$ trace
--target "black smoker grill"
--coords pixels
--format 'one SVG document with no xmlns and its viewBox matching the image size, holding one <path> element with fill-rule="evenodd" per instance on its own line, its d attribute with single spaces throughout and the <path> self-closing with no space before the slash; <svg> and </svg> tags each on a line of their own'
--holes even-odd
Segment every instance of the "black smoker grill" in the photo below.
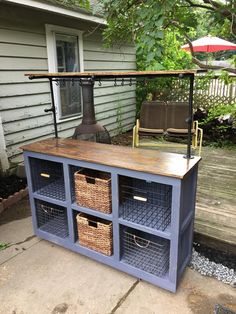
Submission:
<svg viewBox="0 0 236 314">
<path fill-rule="evenodd" d="M 94 80 L 90 79 L 81 79 L 82 94 L 83 100 L 83 114 L 82 123 L 76 128 L 72 137 L 73 139 L 77 139 L 95 142 L 111 144 L 111 141 L 109 133 L 105 127 L 96 122 L 94 104 L 94 95 L 93 91 L 94 85 Z"/>
</svg>

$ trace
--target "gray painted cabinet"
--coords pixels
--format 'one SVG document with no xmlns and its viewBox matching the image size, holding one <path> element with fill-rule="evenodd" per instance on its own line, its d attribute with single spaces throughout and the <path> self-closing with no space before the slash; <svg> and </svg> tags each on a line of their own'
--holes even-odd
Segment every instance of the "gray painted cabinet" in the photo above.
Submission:
<svg viewBox="0 0 236 314">
<path fill-rule="evenodd" d="M 171 291 L 175 292 L 182 274 L 191 259 L 197 178 L 199 156 L 189 160 L 178 154 L 162 153 L 154 151 L 64 139 L 50 139 L 27 145 L 23 147 L 28 182 L 34 229 L 36 235 L 40 237 L 128 273 L 134 276 Z M 111 190 L 112 212 L 108 214 L 89 208 L 79 206 L 76 202 L 75 195 L 74 173 L 82 168 L 105 172 L 111 175 Z M 79 243 L 76 217 L 79 213 L 89 214 L 95 220 L 99 218 L 112 222 L 113 254 L 108 256 L 83 246 Z"/>
</svg>

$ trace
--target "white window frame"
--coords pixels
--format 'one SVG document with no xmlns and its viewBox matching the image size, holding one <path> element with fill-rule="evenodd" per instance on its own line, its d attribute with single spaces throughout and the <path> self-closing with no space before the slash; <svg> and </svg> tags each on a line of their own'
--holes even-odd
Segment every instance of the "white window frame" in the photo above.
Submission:
<svg viewBox="0 0 236 314">
<path fill-rule="evenodd" d="M 58 72 L 57 67 L 56 43 L 55 33 L 59 33 L 64 35 L 73 36 L 78 36 L 79 58 L 80 72 L 84 72 L 84 68 L 83 47 L 83 38 L 82 40 L 83 31 L 71 28 L 59 26 L 57 25 L 47 24 L 45 25 L 46 31 L 46 43 L 47 47 L 48 65 L 48 70 L 53 73 Z M 56 112 L 57 121 L 58 123 L 77 119 L 82 116 L 83 109 L 82 98 L 81 101 L 81 113 L 72 117 L 64 118 L 60 118 L 60 88 L 53 82 L 53 89 L 55 102 Z"/>
</svg>

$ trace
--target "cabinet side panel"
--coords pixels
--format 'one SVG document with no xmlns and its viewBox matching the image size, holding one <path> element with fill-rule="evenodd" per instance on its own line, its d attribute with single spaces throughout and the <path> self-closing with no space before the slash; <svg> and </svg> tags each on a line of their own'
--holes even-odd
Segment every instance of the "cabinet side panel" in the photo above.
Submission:
<svg viewBox="0 0 236 314">
<path fill-rule="evenodd" d="M 26 172 L 28 189 L 29 191 L 29 197 L 31 209 L 32 217 L 32 222 L 35 235 L 36 234 L 37 226 L 36 214 L 35 205 L 33 197 L 33 189 L 31 172 L 30 165 L 30 157 L 28 153 L 26 152 L 24 152 L 24 163 Z"/>
<path fill-rule="evenodd" d="M 180 228 L 180 238 L 178 252 L 178 280 L 187 265 L 188 265 L 191 259 L 192 251 L 193 234 L 194 228 L 195 205 L 196 199 L 197 177 L 197 166 L 191 172 L 187 178 L 183 181 L 182 186 L 182 200 L 180 220 L 181 221 Z"/>
<path fill-rule="evenodd" d="M 184 180 L 182 180 L 182 199 L 180 215 L 180 223 L 182 226 L 189 215 L 194 213 L 195 209 L 195 202 L 196 194 L 197 180 L 196 182 L 197 176 L 197 168 L 196 166 Z"/>
<path fill-rule="evenodd" d="M 172 200 L 171 221 L 171 232 L 170 253 L 170 263 L 169 278 L 171 282 L 175 285 L 175 290 L 177 286 L 178 255 L 179 240 L 180 232 L 180 212 L 182 196 L 181 193 L 182 180 L 177 180 L 175 184 L 173 185 L 172 190 Z"/>
</svg>

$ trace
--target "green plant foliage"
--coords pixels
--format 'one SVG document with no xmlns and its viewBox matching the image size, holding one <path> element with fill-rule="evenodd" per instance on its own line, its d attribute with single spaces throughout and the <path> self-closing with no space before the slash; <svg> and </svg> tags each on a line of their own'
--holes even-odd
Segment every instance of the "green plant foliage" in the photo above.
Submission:
<svg viewBox="0 0 236 314">
<path fill-rule="evenodd" d="M 199 120 L 199 124 L 203 129 L 205 138 L 215 143 L 214 145 L 222 147 L 229 143 L 236 144 L 235 140 L 236 132 L 236 104 L 230 105 L 220 104 L 222 105 L 217 105 L 211 108 L 205 113 L 205 117 Z"/>
<path fill-rule="evenodd" d="M 118 134 L 122 134 L 123 133 L 122 118 L 123 112 L 122 107 L 120 101 L 118 101 L 116 113 L 116 120 L 118 127 Z"/>
<path fill-rule="evenodd" d="M 162 57 L 154 57 L 150 60 L 142 54 L 141 55 L 137 54 L 137 66 L 139 70 L 173 70 L 188 69 L 193 67 L 190 54 L 188 54 L 184 51 L 180 49 L 180 44 L 177 38 L 181 35 L 178 30 L 173 30 L 173 32 L 164 31 L 164 37 L 160 43 L 162 45 L 163 49 Z M 142 101 L 147 99 L 152 100 L 170 100 L 170 92 L 173 88 L 176 83 L 176 78 L 158 78 L 154 80 L 147 81 L 145 85 L 141 84 L 137 84 L 137 116 L 139 113 Z M 189 83 L 188 79 L 185 85 L 183 80 L 181 84 L 178 84 L 180 92 L 180 85 L 183 92 L 183 83 L 184 85 L 184 89 L 188 93 Z"/>
<path fill-rule="evenodd" d="M 230 76 L 228 72 L 226 71 L 221 71 L 220 80 L 222 80 L 226 85 L 234 83 L 236 83 L 236 77 Z M 236 61 L 236 58 L 235 59 Z"/>
<path fill-rule="evenodd" d="M 57 0 L 55 1 L 63 5 L 70 7 L 76 7 L 83 8 L 89 10 L 90 10 L 90 1 L 88 0 Z"/>
<path fill-rule="evenodd" d="M 213 107 L 209 109 L 207 117 L 203 120 L 201 124 L 203 125 L 213 121 L 216 119 L 220 120 L 219 121 L 219 122 L 223 120 L 225 116 L 231 116 L 233 120 L 234 115 L 235 117 L 236 111 L 236 104 L 232 106 L 231 105 L 227 105 L 221 104 L 223 105 L 218 105 Z M 221 128 L 223 130 L 227 129 L 229 126 L 222 126 L 224 125 L 218 127 Z"/>
<path fill-rule="evenodd" d="M 196 76 L 195 79 L 195 86 L 194 84 L 195 91 L 202 90 L 207 90 L 209 87 L 212 79 L 215 75 L 213 71 L 210 71 L 201 76 Z"/>
<path fill-rule="evenodd" d="M 10 246 L 10 243 L 4 243 L 0 242 L 0 251 L 3 250 L 4 250 Z"/>
<path fill-rule="evenodd" d="M 103 36 L 108 45 L 117 44 L 121 44 L 128 41 L 135 44 L 137 53 L 138 70 L 150 68 L 155 70 L 184 68 L 181 63 L 178 63 L 175 57 L 176 53 L 179 55 L 182 54 L 182 58 L 189 59 L 189 54 L 181 50 L 180 46 L 186 42 L 186 38 L 193 40 L 201 36 L 207 35 L 210 28 L 212 35 L 221 35 L 226 39 L 235 38 L 236 32 L 236 23 L 233 0 L 225 1 L 226 2 L 199 0 L 101 0 L 108 24 Z M 200 58 L 206 59 L 206 54 L 199 54 Z"/>
</svg>

